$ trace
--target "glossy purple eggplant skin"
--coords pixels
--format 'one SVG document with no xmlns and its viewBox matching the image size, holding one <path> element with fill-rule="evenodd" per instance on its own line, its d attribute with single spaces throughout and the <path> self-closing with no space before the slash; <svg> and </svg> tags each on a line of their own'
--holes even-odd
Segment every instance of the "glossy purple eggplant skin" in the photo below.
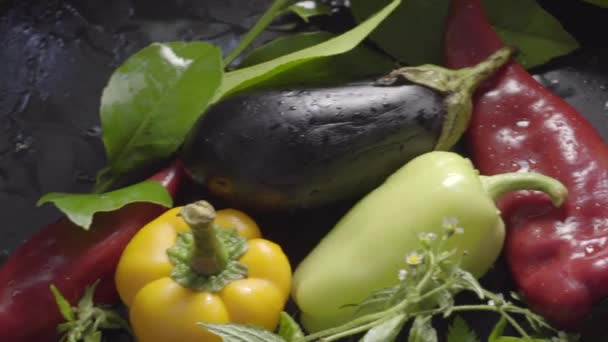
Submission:
<svg viewBox="0 0 608 342">
<path fill-rule="evenodd" d="M 237 96 L 221 102 L 210 109 L 196 124 L 181 151 L 181 159 L 194 181 L 204 185 L 209 191 L 233 204 L 253 210 L 268 211 L 317 207 L 359 197 L 375 188 L 390 174 L 412 158 L 433 149 L 440 133 L 446 108 L 443 103 L 444 95 L 425 87 L 412 84 L 404 84 L 393 86 L 379 86 L 370 82 L 330 88 L 324 88 L 263 92 Z"/>
</svg>

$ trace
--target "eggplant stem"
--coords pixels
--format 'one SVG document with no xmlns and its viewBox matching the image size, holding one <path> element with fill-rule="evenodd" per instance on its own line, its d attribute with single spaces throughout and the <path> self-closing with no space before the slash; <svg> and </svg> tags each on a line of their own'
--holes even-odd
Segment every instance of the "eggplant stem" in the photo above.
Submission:
<svg viewBox="0 0 608 342">
<path fill-rule="evenodd" d="M 398 79 L 404 79 L 410 82 L 427 87 L 445 94 L 444 104 L 446 108 L 446 114 L 444 118 L 442 130 L 434 150 L 450 150 L 461 138 L 469 123 L 473 109 L 472 96 L 479 85 L 494 74 L 509 60 L 513 53 L 513 48 L 503 47 L 483 61 L 476 65 L 469 67 L 455 70 L 433 65 L 424 65 L 413 67 L 407 67 L 396 70 L 380 82 L 389 83 Z"/>
</svg>

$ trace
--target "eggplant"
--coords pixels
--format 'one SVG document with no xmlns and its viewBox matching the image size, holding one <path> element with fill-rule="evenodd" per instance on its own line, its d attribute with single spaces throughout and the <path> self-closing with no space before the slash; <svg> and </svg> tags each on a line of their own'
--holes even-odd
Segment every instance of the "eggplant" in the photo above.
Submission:
<svg viewBox="0 0 608 342">
<path fill-rule="evenodd" d="M 509 58 L 510 50 L 501 50 L 487 60 L 472 68 L 449 70 L 431 65 L 398 69 L 375 81 L 362 82 L 336 87 L 266 91 L 234 96 L 215 105 L 197 121 L 181 149 L 180 156 L 187 172 L 194 181 L 203 185 L 213 194 L 234 205 L 251 210 L 268 211 L 317 207 L 347 200 L 357 199 L 381 184 L 386 177 L 412 158 L 435 149 L 451 149 L 459 139 L 467 125 L 472 107 L 471 96 L 478 84 L 492 74 Z"/>
</svg>

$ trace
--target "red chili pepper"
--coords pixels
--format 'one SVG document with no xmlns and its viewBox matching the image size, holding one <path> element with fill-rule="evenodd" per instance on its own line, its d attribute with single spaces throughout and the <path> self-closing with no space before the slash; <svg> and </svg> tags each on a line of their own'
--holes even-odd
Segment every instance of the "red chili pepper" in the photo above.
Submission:
<svg viewBox="0 0 608 342">
<path fill-rule="evenodd" d="M 584 319 L 588 318 L 594 304 L 608 296 L 608 160 L 608 147 L 590 123 L 570 105 L 537 82 L 518 64 L 510 62 L 477 92 L 472 120 L 466 137 L 471 157 L 481 173 L 489 175 L 514 171 L 536 171 L 559 179 L 569 190 L 568 199 L 561 208 L 554 208 L 543 194 L 528 192 L 519 192 L 505 197 L 499 204 L 508 230 L 505 250 L 506 258 L 515 281 L 531 308 L 562 328 L 578 328 Z M 461 67 L 475 64 L 504 45 L 490 25 L 479 0 L 453 0 L 448 20 L 444 45 L 445 62 L 450 67 Z"/>
<path fill-rule="evenodd" d="M 17 249 L 0 269 L 0 340 L 10 342 L 56 341 L 56 326 L 63 320 L 49 286 L 53 283 L 71 304 L 75 304 L 87 286 L 92 285 L 96 280 L 100 280 L 95 293 L 95 303 L 110 304 L 118 302 L 119 298 L 114 285 L 114 272 L 122 251 L 135 233 L 147 223 L 168 209 L 152 203 L 133 203 L 115 211 L 96 214 L 90 230 L 86 231 L 64 218 L 42 229 Z M 181 165 L 174 164 L 150 177 L 164 185 L 173 197 L 177 191 L 182 173 Z"/>
</svg>

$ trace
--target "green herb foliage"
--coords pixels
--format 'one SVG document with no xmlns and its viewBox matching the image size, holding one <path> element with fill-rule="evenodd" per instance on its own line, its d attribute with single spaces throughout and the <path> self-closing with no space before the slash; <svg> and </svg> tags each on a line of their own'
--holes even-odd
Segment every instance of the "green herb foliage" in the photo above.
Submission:
<svg viewBox="0 0 608 342">
<path fill-rule="evenodd" d="M 479 342 L 479 340 L 474 332 L 470 329 L 465 320 L 460 317 L 461 316 L 456 316 L 449 326 L 448 331 L 447 338 L 447 342 Z"/>
<path fill-rule="evenodd" d="M 279 325 L 277 334 L 285 340 L 289 342 L 293 341 L 304 336 L 304 334 L 301 328 L 298 324 L 290 315 L 285 312 L 281 312 L 280 317 Z"/>
<path fill-rule="evenodd" d="M 577 340 L 552 328 L 542 317 L 519 305 L 483 288 L 470 273 L 460 268 L 454 250 L 446 250 L 447 240 L 459 232 L 453 224 L 446 224 L 441 237 L 431 233 L 420 235 L 420 248 L 406 254 L 404 267 L 395 276 L 400 280 L 397 285 L 371 293 L 367 299 L 355 305 L 358 309 L 352 320 L 342 325 L 310 334 L 290 341 L 301 342 L 321 341 L 328 342 L 363 334 L 361 341 L 368 342 L 390 342 L 395 340 L 408 322 L 413 322 L 408 332 L 408 342 L 438 342 L 438 334 L 432 323 L 432 317 L 437 316 L 447 317 L 453 312 L 476 311 L 493 312 L 503 318 L 494 330 L 491 342 L 533 341 L 538 342 L 552 340 L 534 339 L 533 334 L 551 334 L 553 340 L 563 342 Z M 236 324 L 212 325 L 212 331 L 224 338 L 224 341 L 259 341 L 255 339 L 247 340 L 239 340 L 234 338 L 246 338 L 254 332 L 242 330 L 251 328 Z M 449 336 L 450 341 L 467 342 L 477 342 L 476 338 L 463 321 L 455 320 L 450 329 Z M 453 300 L 445 300 L 462 291 L 469 291 L 477 294 L 482 303 L 457 305 Z M 508 323 L 513 326 L 522 338 L 502 336 L 503 327 Z M 267 332 L 268 341 L 287 341 L 278 335 Z M 522 325 L 515 317 L 524 318 L 528 324 Z M 261 332 L 257 331 L 254 336 L 261 336 Z"/>
<path fill-rule="evenodd" d="M 56 286 L 51 285 L 50 289 L 58 306 L 58 308 L 65 321 L 57 326 L 57 330 L 60 335 L 59 342 L 102 342 L 102 335 L 101 331 L 105 329 L 122 329 L 130 332 L 129 326 L 126 320 L 115 311 L 105 308 L 98 307 L 93 304 L 94 291 L 98 283 L 98 281 L 85 289 L 84 294 L 78 303 L 77 307 L 72 307 L 69 302 L 65 299 Z"/>
<path fill-rule="evenodd" d="M 37 204 L 41 205 L 48 202 L 54 203 L 73 223 L 88 230 L 92 224 L 93 217 L 96 212 L 104 212 L 116 210 L 130 203 L 137 202 L 149 202 L 158 204 L 167 207 L 172 207 L 172 199 L 165 189 L 159 182 L 153 181 L 144 181 L 133 185 L 113 191 L 102 194 L 81 194 L 59 193 L 51 193 L 47 194 L 40 199 Z"/>
<path fill-rule="evenodd" d="M 557 20 L 539 6 L 535 0 L 515 0 L 511 1 L 493 0 L 483 0 L 485 8 L 491 22 L 506 45 L 516 46 L 520 52 L 517 58 L 522 65 L 528 68 L 542 64 L 555 57 L 569 53 L 578 47 L 578 43 L 561 25 Z M 441 63 L 441 49 L 445 23 L 449 8 L 449 0 L 408 0 L 401 5 L 371 36 L 384 50 L 406 64 Z M 352 0 L 353 12 L 358 19 L 365 17 L 387 1 Z"/>
</svg>

